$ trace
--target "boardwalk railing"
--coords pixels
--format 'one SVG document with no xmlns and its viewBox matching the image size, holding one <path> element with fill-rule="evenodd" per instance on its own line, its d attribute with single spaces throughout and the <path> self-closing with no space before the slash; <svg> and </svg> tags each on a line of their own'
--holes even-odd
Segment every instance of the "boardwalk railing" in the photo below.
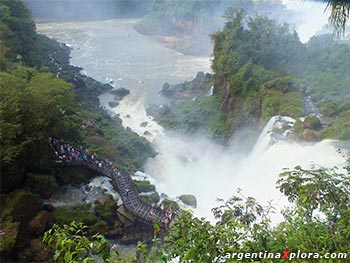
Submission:
<svg viewBox="0 0 350 263">
<path fill-rule="evenodd" d="M 125 208 L 137 217 L 150 223 L 158 222 L 161 226 L 166 228 L 173 216 L 170 208 L 165 210 L 150 204 L 141 199 L 133 181 L 129 173 L 121 172 L 111 161 L 101 161 L 96 158 L 96 155 L 83 148 L 75 148 L 68 144 L 64 144 L 63 140 L 58 140 L 50 138 L 49 140 L 50 146 L 55 152 L 56 159 L 63 165 L 68 166 L 79 166 L 86 167 L 97 172 L 102 175 L 111 178 L 115 187 L 120 194 Z"/>
</svg>

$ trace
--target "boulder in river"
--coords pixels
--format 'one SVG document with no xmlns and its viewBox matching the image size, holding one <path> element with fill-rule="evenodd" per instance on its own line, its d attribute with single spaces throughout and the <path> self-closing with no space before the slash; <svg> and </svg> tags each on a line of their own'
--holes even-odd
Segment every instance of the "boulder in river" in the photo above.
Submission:
<svg viewBox="0 0 350 263">
<path fill-rule="evenodd" d="M 167 82 L 166 81 L 163 85 L 161 92 L 161 94 L 163 94 L 165 96 L 171 96 L 175 93 L 175 89 Z"/>
<path fill-rule="evenodd" d="M 127 89 L 123 87 L 120 88 L 111 90 L 110 93 L 114 95 L 115 95 L 114 98 L 116 100 L 121 100 L 121 99 L 131 93 L 130 92 L 128 89 Z"/>
<path fill-rule="evenodd" d="M 322 126 L 320 119 L 316 116 L 312 115 L 310 115 L 306 117 L 303 123 L 303 128 L 306 129 L 311 129 L 315 130 L 321 128 Z"/>
<path fill-rule="evenodd" d="M 303 139 L 306 141 L 317 141 L 318 137 L 315 132 L 314 130 L 310 129 L 305 129 L 303 132 Z"/>
<path fill-rule="evenodd" d="M 148 131 L 144 131 L 143 135 L 147 136 L 152 134 Z"/>
<path fill-rule="evenodd" d="M 146 122 L 142 122 L 140 125 L 140 127 L 146 127 L 148 124 L 148 122 L 144 121 Z"/>
<path fill-rule="evenodd" d="M 112 101 L 108 102 L 108 103 L 111 108 L 114 108 L 118 106 L 119 104 L 119 103 L 115 101 Z"/>
</svg>

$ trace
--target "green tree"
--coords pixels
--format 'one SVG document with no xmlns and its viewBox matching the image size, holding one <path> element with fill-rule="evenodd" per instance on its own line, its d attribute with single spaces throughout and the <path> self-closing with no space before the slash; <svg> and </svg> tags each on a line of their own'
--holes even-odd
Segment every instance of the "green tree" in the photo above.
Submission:
<svg viewBox="0 0 350 263">
<path fill-rule="evenodd" d="M 76 107 L 75 103 L 74 94 L 70 84 L 61 79 L 55 78 L 52 74 L 44 73 L 39 73 L 33 69 L 29 68 L 19 67 L 18 69 L 9 73 L 0 72 L 0 136 L 1 158 L 1 171 L 4 176 L 2 176 L 1 185 L 2 190 L 9 191 L 19 184 L 23 179 L 25 167 L 29 169 L 39 165 L 44 168 L 48 163 L 48 155 L 47 138 L 52 135 L 55 136 L 63 136 L 71 129 L 68 120 Z"/>
<path fill-rule="evenodd" d="M 216 243 L 217 243 L 217 238 L 215 232 L 215 227 L 208 221 L 194 217 L 190 211 L 181 211 L 173 223 L 165 240 L 165 249 L 169 259 L 179 257 L 180 262 L 211 262 L 214 256 L 218 254 Z"/>
<path fill-rule="evenodd" d="M 103 236 L 97 233 L 89 238 L 86 234 L 87 227 L 79 223 L 73 222 L 69 225 L 59 226 L 55 225 L 43 235 L 43 242 L 54 248 L 55 252 L 53 258 L 54 262 L 74 263 L 83 262 L 85 263 L 90 262 L 95 262 L 99 256 L 104 260 L 111 260 L 109 250 L 109 241 Z M 111 256 L 116 257 L 119 255 L 114 252 Z"/>
<path fill-rule="evenodd" d="M 330 20 L 335 28 L 335 30 L 336 34 L 340 34 L 344 33 L 346 26 L 347 23 L 349 19 L 350 11 L 350 2 L 347 0 L 324 0 L 322 1 L 327 2 L 327 6 L 328 10 L 330 7 L 331 11 Z"/>
<path fill-rule="evenodd" d="M 163 243 L 161 239 L 155 238 L 152 241 L 152 242 L 151 246 L 149 246 L 144 242 L 139 243 L 137 247 L 137 254 L 138 254 L 137 258 L 137 262 L 150 263 L 164 263 L 168 262 L 167 259 L 163 246 Z"/>
<path fill-rule="evenodd" d="M 350 178 L 349 173 L 343 173 L 340 169 L 334 168 L 329 169 L 321 168 L 302 169 L 300 166 L 293 169 L 288 169 L 281 173 L 277 185 L 278 189 L 284 194 L 293 205 L 289 208 L 281 211 L 285 219 L 276 226 L 272 225 L 270 219 L 271 207 L 263 207 L 256 202 L 254 198 L 239 196 L 234 196 L 227 201 L 220 200 L 223 204 L 212 210 L 218 221 L 214 226 L 204 219 L 195 218 L 189 211 L 182 211 L 170 227 L 169 234 L 165 240 L 165 253 L 171 258 L 179 257 L 180 262 L 216 262 L 220 257 L 228 262 L 240 262 L 240 260 L 226 257 L 227 253 L 242 252 L 271 252 L 280 253 L 287 249 L 291 251 L 311 251 L 321 253 L 338 253 L 350 251 L 350 245 L 348 241 L 350 237 Z M 295 259 L 296 262 L 332 262 L 327 259 Z M 253 262 L 276 262 L 271 259 L 260 259 Z"/>
<path fill-rule="evenodd" d="M 0 0 L 0 35 L 5 37 L 1 40 L 0 45 L 4 44 L 7 48 L 6 52 L 6 56 L 10 61 L 23 63 L 28 66 L 39 66 L 43 63 L 40 58 L 37 40 L 37 36 L 35 30 L 35 25 L 32 19 L 29 11 L 21 0 Z"/>
</svg>

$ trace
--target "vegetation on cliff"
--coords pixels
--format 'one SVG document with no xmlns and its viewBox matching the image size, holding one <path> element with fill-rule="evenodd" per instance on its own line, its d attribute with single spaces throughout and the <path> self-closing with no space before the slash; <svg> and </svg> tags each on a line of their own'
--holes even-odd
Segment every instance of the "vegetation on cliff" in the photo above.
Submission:
<svg viewBox="0 0 350 263">
<path fill-rule="evenodd" d="M 80 168 L 62 168 L 53 161 L 53 153 L 48 144 L 48 137 L 64 138 L 68 142 L 88 148 L 98 155 L 100 159 L 106 158 L 114 162 L 121 170 L 134 171 L 140 169 L 147 158 L 154 156 L 155 152 L 147 141 L 121 125 L 121 120 L 117 117 L 112 118 L 103 110 L 99 108 L 97 96 L 103 92 L 109 91 L 113 87 L 98 82 L 79 73 L 80 69 L 69 65 L 69 48 L 64 45 L 37 34 L 30 14 L 22 1 L 2 0 L 0 4 L 0 115 L 1 181 L 1 230 L 5 231 L 3 238 L 5 246 L 0 249 L 1 261 L 7 259 L 30 261 L 42 256 L 39 252 L 34 255 L 31 251 L 39 251 L 43 244 L 34 240 L 43 233 L 50 222 L 49 218 L 67 222 L 73 219 L 87 223 L 95 231 L 106 229 L 107 222 L 99 214 L 95 215 L 89 210 L 61 210 L 53 212 L 53 208 L 42 204 L 41 198 L 48 198 L 63 184 L 81 184 L 96 174 Z"/>
<path fill-rule="evenodd" d="M 87 261 L 92 260 L 89 253 L 108 259 L 108 243 L 103 236 L 92 235 L 96 232 L 121 236 L 121 222 L 116 223 L 116 204 L 111 196 L 98 201 L 93 209 L 90 205 L 58 209 L 42 204 L 42 198 L 47 198 L 62 184 L 83 182 L 94 175 L 80 169 L 59 167 L 49 157 L 51 153 L 46 141 L 49 136 L 61 137 L 71 142 L 87 147 L 99 155 L 115 162 L 120 168 L 131 171 L 141 167 L 145 159 L 155 154 L 149 144 L 128 129 L 124 129 L 119 118 L 112 118 L 99 108 L 96 96 L 111 88 L 79 74 L 79 69 L 69 66 L 68 48 L 43 36 L 37 35 L 29 13 L 21 1 L 0 0 L 0 121 L 1 175 L 0 252 L 1 260 L 44 261 L 52 258 L 58 262 Z M 301 135 L 310 138 L 331 138 L 349 139 L 349 103 L 338 98 L 347 96 L 349 46 L 344 43 L 332 43 L 324 49 L 324 38 L 313 38 L 306 46 L 300 43 L 296 35 L 286 27 L 260 16 L 246 19 L 242 13 L 233 11 L 227 14 L 228 21 L 223 30 L 213 35 L 215 45 L 213 63 L 214 76 L 202 74 L 193 82 L 170 87 L 165 84 L 164 91 L 178 98 L 175 103 L 163 109 L 170 117 L 163 119 L 171 126 L 193 131 L 203 128 L 208 129 L 218 137 L 227 137 L 248 119 L 263 121 L 276 114 L 284 114 L 296 117 L 304 115 L 303 96 L 310 96 L 316 101 L 325 119 L 308 117 L 294 125 Z M 214 211 L 218 221 L 215 227 L 206 221 L 195 218 L 188 212 L 182 212 L 172 226 L 164 248 L 156 241 L 151 253 L 139 253 L 145 262 L 165 262 L 167 258 L 180 257 L 180 261 L 197 262 L 208 262 L 215 257 L 236 251 L 282 251 L 286 249 L 338 253 L 349 251 L 349 174 L 337 169 L 315 169 L 307 170 L 297 167 L 281 174 L 278 187 L 296 206 L 284 212 L 284 221 L 274 228 L 270 225 L 268 213 L 251 198 L 233 197 Z M 54 223 L 68 224 L 72 221 L 80 222 L 70 226 L 55 226 L 43 239 L 49 246 L 44 245 L 39 239 L 47 228 Z M 85 232 L 81 222 L 89 226 L 89 231 Z M 177 205 L 165 199 L 164 204 Z M 151 200 L 159 200 L 159 196 L 153 195 Z M 213 85 L 213 95 L 207 93 Z M 152 187 L 146 183 L 143 188 Z M 154 226 L 155 236 L 158 228 Z"/>
<path fill-rule="evenodd" d="M 258 127 L 265 123 L 274 115 L 286 115 L 296 118 L 305 117 L 309 114 L 316 114 L 307 109 L 309 99 L 319 105 L 322 116 L 322 125 L 305 133 L 312 132 L 312 136 L 303 136 L 306 126 L 299 130 L 298 138 L 315 140 L 329 138 L 349 139 L 350 131 L 346 121 L 349 111 L 347 107 L 349 75 L 347 73 L 350 69 L 348 64 L 350 47 L 348 43 L 339 42 L 332 40 L 329 35 L 314 36 L 307 44 L 301 43 L 296 32 L 291 30 L 287 24 L 280 24 L 275 21 L 264 16 L 248 17 L 244 12 L 229 8 L 225 16 L 227 21 L 223 29 L 212 35 L 214 47 L 212 64 L 213 74 L 183 84 L 173 85 L 165 84 L 162 91 L 163 95 L 173 98 L 169 105 L 159 108 L 151 107 L 150 112 L 165 127 L 193 132 L 203 129 L 210 132 L 214 137 L 228 138 L 239 128 L 246 125 Z M 205 96 L 212 85 L 214 93 L 210 96 Z"/>
<path fill-rule="evenodd" d="M 229 121 L 237 121 L 231 124 L 235 127 L 239 125 L 242 115 L 242 110 L 245 101 L 251 96 L 256 97 L 256 104 L 250 104 L 255 108 L 243 117 L 244 121 L 249 115 L 261 118 L 265 121 L 272 116 L 278 114 L 299 117 L 306 114 L 304 110 L 304 97 L 309 96 L 316 101 L 326 98 L 341 101 L 348 96 L 348 88 L 349 74 L 348 76 L 349 64 L 345 65 L 339 56 L 349 56 L 349 44 L 336 42 L 328 42 L 324 39 L 331 40 L 325 36 L 313 37 L 307 45 L 301 43 L 296 33 L 290 30 L 287 25 L 279 25 L 276 21 L 263 17 L 245 17 L 243 13 L 229 8 L 226 15 L 228 21 L 223 29 L 213 35 L 214 47 L 213 60 L 214 82 L 217 92 L 221 96 L 222 108 L 227 114 Z M 348 110 L 342 107 L 342 111 L 345 115 Z"/>
<path fill-rule="evenodd" d="M 227 7 L 233 7 L 237 9 L 245 9 L 248 13 L 253 15 L 257 12 L 286 11 L 281 3 L 276 2 L 247 0 L 243 1 L 239 0 L 195 0 L 191 1 L 183 0 L 168 0 L 164 1 L 156 0 L 150 0 L 147 13 L 135 28 L 142 33 L 166 36 L 172 36 L 169 38 L 164 38 L 164 42 L 172 48 L 185 54 L 210 55 L 212 51 L 209 44 L 210 40 L 208 36 L 213 32 L 221 28 L 223 23 L 222 14 Z"/>
<path fill-rule="evenodd" d="M 25 3 L 31 11 L 34 17 L 39 20 L 70 21 L 85 20 L 111 19 L 119 17 L 136 17 L 143 16 L 147 10 L 149 0 L 102 0 L 104 1 L 96 0 L 60 0 L 59 2 L 55 1 L 37 0 L 24 0 Z"/>
<path fill-rule="evenodd" d="M 212 88 L 212 75 L 199 72 L 193 81 L 172 85 L 165 83 L 161 92 L 165 96 L 171 98 L 172 102 L 168 105 L 163 105 L 162 107 L 154 106 L 149 107 L 148 112 L 151 115 L 164 127 L 168 129 L 179 130 L 190 134 L 198 132 L 209 133 L 219 140 L 230 137 L 230 132 L 225 122 L 225 115 L 220 110 L 220 100 L 219 96 L 213 95 L 209 96 Z"/>
</svg>

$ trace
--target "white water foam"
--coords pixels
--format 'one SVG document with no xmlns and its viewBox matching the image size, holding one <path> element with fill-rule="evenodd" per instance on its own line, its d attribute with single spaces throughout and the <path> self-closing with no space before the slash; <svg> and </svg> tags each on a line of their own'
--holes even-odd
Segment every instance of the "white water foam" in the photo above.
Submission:
<svg viewBox="0 0 350 263">
<path fill-rule="evenodd" d="M 110 178 L 103 176 L 99 176 L 94 178 L 86 185 L 79 187 L 68 186 L 64 188 L 59 191 L 48 200 L 45 202 L 52 205 L 55 207 L 72 207 L 86 203 L 94 204 L 95 200 L 104 196 L 108 194 L 112 195 L 114 200 L 118 202 L 118 206 L 122 204 L 121 198 L 118 192 L 116 192 L 111 182 Z"/>
<path fill-rule="evenodd" d="M 153 143 L 160 154 L 156 158 L 149 160 L 145 168 L 147 174 L 154 178 L 158 191 L 166 193 L 173 197 L 188 193 L 194 194 L 197 198 L 198 207 L 195 211 L 197 215 L 211 218 L 210 209 L 218 204 L 214 201 L 217 197 L 228 198 L 235 193 L 235 189 L 242 188 L 244 194 L 253 196 L 262 202 L 272 199 L 280 206 L 283 202 L 279 193 L 275 188 L 275 181 L 282 168 L 300 165 L 306 168 L 314 163 L 329 166 L 340 165 L 344 160 L 336 151 L 335 142 L 329 140 L 314 144 L 302 145 L 289 141 L 271 138 L 270 128 L 266 128 L 251 154 L 242 154 L 234 144 L 226 149 L 206 139 L 202 136 L 190 137 L 167 132 L 150 117 L 146 113 L 144 106 L 145 97 L 154 92 L 154 98 L 158 100 L 156 93 L 161 89 L 161 85 L 166 81 L 173 82 L 188 79 L 198 71 L 206 72 L 209 67 L 209 58 L 197 58 L 180 55 L 162 47 L 150 38 L 137 33 L 131 28 L 135 23 L 128 20 L 113 20 L 115 21 L 77 23 L 45 24 L 41 25 L 41 31 L 62 41 L 70 43 L 73 47 L 71 63 L 82 67 L 94 78 L 101 81 L 109 81 L 114 80 L 116 86 L 123 86 L 131 90 L 131 95 L 123 99 L 113 112 L 120 115 L 123 121 L 123 125 L 130 128 Z M 309 15 L 317 12 L 307 10 Z M 276 142 L 271 145 L 271 139 Z M 140 124 L 147 122 L 146 126 Z"/>
<path fill-rule="evenodd" d="M 246 155 L 236 150 L 243 146 L 235 144 L 227 149 L 208 140 L 203 136 L 197 136 L 189 137 L 165 131 L 162 127 L 146 114 L 141 100 L 134 102 L 128 99 L 115 108 L 115 112 L 120 114 L 124 125 L 141 135 L 150 128 L 152 136 L 144 136 L 155 145 L 159 154 L 154 158 L 149 160 L 145 167 L 147 175 L 152 177 L 158 191 L 166 194 L 175 199 L 182 194 L 194 194 L 197 199 L 198 207 L 194 211 L 196 215 L 213 219 L 211 208 L 217 206 L 216 198 L 227 199 L 233 195 L 238 188 L 242 189 L 244 195 L 254 197 L 265 206 L 270 201 L 279 210 L 289 203 L 276 188 L 276 181 L 283 168 L 293 168 L 298 165 L 307 169 L 314 165 L 319 165 L 326 167 L 341 166 L 344 162 L 343 157 L 337 153 L 336 141 L 326 140 L 316 143 L 300 144 L 289 139 L 283 138 L 283 135 L 276 136 L 273 130 L 286 126 L 292 127 L 295 120 L 289 117 L 281 116 L 272 117 L 262 131 L 251 153 Z M 145 121 L 149 122 L 149 126 L 141 128 L 140 124 Z M 276 214 L 274 221 L 281 221 L 281 214 Z M 125 115 L 126 111 L 130 116 Z"/>
</svg>

